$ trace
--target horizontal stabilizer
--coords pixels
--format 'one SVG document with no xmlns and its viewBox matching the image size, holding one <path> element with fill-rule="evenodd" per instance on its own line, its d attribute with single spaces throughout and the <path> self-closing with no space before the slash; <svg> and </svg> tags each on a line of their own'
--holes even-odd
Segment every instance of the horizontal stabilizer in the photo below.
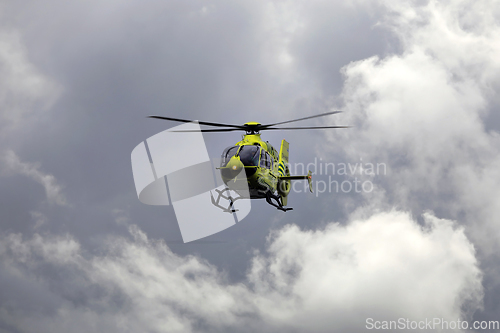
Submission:
<svg viewBox="0 0 500 333">
<path fill-rule="evenodd" d="M 310 171 L 309 170 L 308 175 L 304 175 L 288 176 L 280 176 L 279 179 L 284 180 L 298 180 L 307 179 L 309 184 L 309 188 L 311 193 L 313 192 L 312 187 L 312 172 Z"/>
</svg>

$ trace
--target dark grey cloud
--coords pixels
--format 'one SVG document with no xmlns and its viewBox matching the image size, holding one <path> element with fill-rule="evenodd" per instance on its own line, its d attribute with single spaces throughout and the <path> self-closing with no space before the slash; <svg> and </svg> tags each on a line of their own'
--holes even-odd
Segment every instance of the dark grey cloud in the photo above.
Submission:
<svg viewBox="0 0 500 333">
<path fill-rule="evenodd" d="M 288 32 L 288 26 L 297 16 L 292 7 L 291 18 L 280 13 L 285 5 L 258 5 L 246 3 L 176 3 L 152 2 L 147 6 L 137 3 L 124 6 L 117 4 L 80 3 L 74 6 L 56 2 L 42 5 L 34 2 L 29 7 L 8 6 L 9 24 L 20 31 L 28 59 L 43 73 L 63 86 L 64 92 L 55 106 L 18 130 L 13 138 L 27 138 L 21 141 L 15 140 L 8 147 L 15 150 L 21 160 L 32 163 L 38 162 L 64 185 L 66 194 L 74 206 L 67 217 L 46 225 L 57 230 L 62 226 L 87 239 L 118 228 L 110 220 L 111 209 L 127 209 L 133 220 L 143 219 L 147 229 L 162 237 L 178 239 L 180 234 L 170 211 L 147 207 L 138 207 L 134 194 L 130 171 L 130 151 L 139 142 L 172 124 L 143 118 L 150 114 L 168 114 L 173 116 L 243 123 L 250 120 L 269 122 L 324 111 L 327 105 L 317 102 L 315 78 L 308 75 L 307 61 L 298 59 L 292 66 L 281 66 L 277 52 L 286 48 L 285 40 L 294 38 L 293 32 Z M 255 221 L 268 221 L 271 215 L 284 223 L 289 221 L 302 224 L 311 213 L 327 208 L 328 204 L 317 205 L 313 199 L 302 194 L 289 200 L 296 208 L 297 215 L 285 219 L 263 203 L 256 203 Z M 295 161 L 311 161 L 314 153 L 309 149 L 322 139 L 321 135 L 291 133 L 284 136 L 291 142 L 292 155 Z M 254 240 L 240 249 L 238 255 L 244 255 L 256 240 L 261 248 L 270 226 L 245 223 L 237 235 L 228 230 L 227 239 L 237 239 L 236 243 L 246 243 L 247 235 L 257 233 Z M 217 156 L 223 148 L 240 139 L 237 135 L 206 136 L 209 154 Z M 266 137 L 277 146 L 283 137 L 282 133 L 266 133 Z M 307 213 L 302 213 L 298 207 L 304 199 L 308 201 Z M 316 30 L 324 29 L 328 35 L 333 28 L 322 26 Z M 359 58 L 370 52 L 362 50 Z M 198 252 L 207 253 L 204 245 Z M 241 271 L 247 266 L 242 260 Z M 359 51 L 352 45 L 351 52 Z M 217 250 L 215 258 L 222 257 Z"/>
</svg>

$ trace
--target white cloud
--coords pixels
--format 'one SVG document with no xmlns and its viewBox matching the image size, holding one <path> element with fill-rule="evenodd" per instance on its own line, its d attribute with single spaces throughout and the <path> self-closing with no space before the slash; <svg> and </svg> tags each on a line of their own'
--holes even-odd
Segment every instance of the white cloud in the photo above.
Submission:
<svg viewBox="0 0 500 333">
<path fill-rule="evenodd" d="M 500 26 L 499 22 L 500 6 L 494 1 L 478 2 L 465 0 L 416 2 L 415 1 L 378 1 L 376 6 L 383 9 L 385 15 L 380 24 L 389 28 L 399 37 L 403 47 L 401 54 L 389 55 L 383 58 L 374 57 L 352 63 L 344 68 L 346 82 L 343 94 L 347 113 L 345 122 L 355 126 L 353 130 L 337 133 L 346 141 L 338 143 L 351 158 L 387 162 L 390 171 L 386 179 L 381 180 L 388 205 L 400 205 L 418 211 L 425 209 L 437 210 L 466 224 L 477 245 L 485 252 L 492 252 L 497 250 L 500 213 L 497 202 L 500 195 L 500 137 L 497 131 L 486 131 L 485 126 L 489 112 L 496 112 L 494 87 L 500 85 Z M 372 2 L 364 2 L 366 6 L 373 6 Z"/>
<path fill-rule="evenodd" d="M 453 318 L 461 317 L 461 305 L 472 301 L 471 311 L 476 310 L 481 298 L 481 280 L 473 248 L 465 236 L 462 229 L 456 227 L 452 221 L 438 219 L 426 213 L 424 228 L 413 222 L 407 214 L 398 212 L 376 214 L 365 220 L 357 220 L 344 227 L 337 224 L 331 224 L 321 231 L 301 231 L 294 225 L 275 233 L 269 250 L 271 255 L 256 257 L 250 277 L 259 295 L 259 306 L 267 319 L 297 328 L 301 331 L 335 331 L 348 328 L 359 331 L 364 327 L 365 319 L 369 317 L 385 320 L 402 318 L 419 319 L 436 317 Z"/>
<path fill-rule="evenodd" d="M 48 219 L 46 215 L 39 211 L 31 211 L 30 214 L 32 218 L 35 222 L 34 228 L 35 230 L 39 228 L 46 223 Z"/>
<path fill-rule="evenodd" d="M 16 125 L 28 116 L 35 114 L 40 110 L 44 110 L 51 106 L 60 93 L 61 89 L 58 85 L 43 75 L 39 71 L 29 60 L 19 34 L 16 31 L 4 29 L 0 31 L 0 104 L 1 108 L 0 115 L 3 125 Z"/>
<path fill-rule="evenodd" d="M 263 31 L 265 35 L 265 49 L 271 65 L 273 69 L 279 71 L 276 74 L 286 75 L 289 68 L 293 63 L 294 59 L 289 49 L 290 43 L 300 32 L 304 25 L 300 13 L 302 4 L 289 2 L 285 3 L 275 2 L 269 2 L 266 6 L 263 15 Z M 280 69 L 285 71 L 279 72 Z"/>
<path fill-rule="evenodd" d="M 245 284 L 229 284 L 222 273 L 205 261 L 193 256 L 181 257 L 174 254 L 163 242 L 150 240 L 135 226 L 130 227 L 132 239 L 110 237 L 106 252 L 94 256 L 83 252 L 78 242 L 69 236 L 35 236 L 24 241 L 19 235 L 4 235 L 0 242 L 0 253 L 5 271 L 44 290 L 53 278 L 49 272 L 68 273 L 62 282 L 48 292 L 61 300 L 48 316 L 37 312 L 20 314 L 8 308 L 18 330 L 29 332 L 51 332 L 112 331 L 128 332 L 151 331 L 161 332 L 282 331 L 299 331 L 320 332 L 342 330 L 359 331 L 364 328 L 366 317 L 393 320 L 403 317 L 413 320 L 438 317 L 453 320 L 465 317 L 480 306 L 482 294 L 481 279 L 473 247 L 459 227 L 452 221 L 438 219 L 430 214 L 425 215 L 425 226 L 420 226 L 405 213 L 393 211 L 372 216 L 365 220 L 356 220 L 345 226 L 330 224 L 322 231 L 301 231 L 295 226 L 288 226 L 270 236 L 268 253 L 255 255 Z M 64 293 L 68 290 L 79 295 L 78 303 Z M 4 304 L 0 313 L 7 311 Z"/>
<path fill-rule="evenodd" d="M 2 158 L 4 166 L 4 172 L 15 173 L 26 176 L 39 183 L 44 187 L 46 193 L 47 199 L 49 203 L 64 206 L 68 205 L 67 200 L 62 191 L 62 187 L 53 175 L 45 173 L 40 170 L 40 165 L 36 163 L 29 163 L 21 161 L 14 151 L 10 150 L 7 150 Z"/>
</svg>

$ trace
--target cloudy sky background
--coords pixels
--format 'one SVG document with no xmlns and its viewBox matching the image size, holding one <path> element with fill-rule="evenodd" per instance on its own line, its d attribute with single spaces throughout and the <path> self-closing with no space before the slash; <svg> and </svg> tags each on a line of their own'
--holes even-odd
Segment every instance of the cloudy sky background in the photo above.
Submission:
<svg viewBox="0 0 500 333">
<path fill-rule="evenodd" d="M 448 320 L 500 320 L 500 232 L 500 136 L 499 96 L 500 76 L 500 5 L 495 1 L 395 1 L 193 1 L 28 1 L 0 3 L 0 332 L 298 332 L 363 331 L 367 317 L 379 320 L 442 318 Z M 333 110 L 346 110 L 343 114 L 303 124 L 353 125 L 352 129 L 327 132 L 266 132 L 264 138 L 278 146 L 282 137 L 290 141 L 291 162 L 310 163 L 316 158 L 335 163 L 386 163 L 387 174 L 355 176 L 374 183 L 371 193 L 293 193 L 288 202 L 295 210 L 285 214 L 261 202 L 252 203 L 252 213 L 242 222 L 220 233 L 190 244 L 183 244 L 172 208 L 147 206 L 137 200 L 129 157 L 136 144 L 174 124 L 145 118 L 151 114 L 241 124 L 248 121 L 275 122 Z M 227 146 L 239 140 L 240 134 L 205 135 L 210 156 L 216 156 Z M 352 180 L 352 176 L 332 175 L 333 179 Z M 328 175 L 317 175 L 316 180 L 328 181 Z"/>
</svg>

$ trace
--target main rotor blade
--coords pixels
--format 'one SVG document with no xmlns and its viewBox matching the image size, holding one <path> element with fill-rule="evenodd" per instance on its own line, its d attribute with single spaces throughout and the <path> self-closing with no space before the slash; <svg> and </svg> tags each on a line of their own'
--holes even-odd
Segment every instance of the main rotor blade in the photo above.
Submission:
<svg viewBox="0 0 500 333">
<path fill-rule="evenodd" d="M 331 111 L 333 112 L 328 112 L 326 113 L 315 115 L 297 119 L 281 122 L 271 124 L 263 125 L 260 126 L 260 129 L 264 129 L 269 127 L 283 124 L 288 123 L 300 121 L 309 119 L 314 118 L 321 117 L 334 114 L 340 113 L 343 111 Z"/>
<path fill-rule="evenodd" d="M 235 131 L 239 131 L 243 129 L 237 128 L 230 128 L 228 129 L 209 129 L 191 130 L 173 130 L 170 132 L 224 132 Z"/>
<path fill-rule="evenodd" d="M 286 127 L 278 128 L 272 127 L 260 128 L 261 132 L 263 130 L 292 130 L 311 129 L 319 129 L 338 128 L 350 128 L 353 126 L 321 126 L 319 127 Z"/>
<path fill-rule="evenodd" d="M 279 128 L 273 127 L 259 128 L 259 132 L 261 130 L 291 130 L 312 129 L 319 129 L 340 128 L 349 128 L 352 126 L 321 126 L 319 127 L 283 127 Z M 189 130 L 175 130 L 171 132 L 223 132 L 236 131 L 241 130 L 238 128 L 231 128 L 227 129 L 211 129 Z"/>
<path fill-rule="evenodd" d="M 220 123 L 216 123 L 201 121 L 197 121 L 200 125 L 214 126 L 217 127 L 230 127 L 244 130 L 244 127 L 240 125 L 224 124 Z M 196 122 L 193 120 L 189 120 L 176 118 L 159 116 L 148 116 L 148 118 L 152 118 L 166 120 L 181 122 L 187 123 L 194 122 Z"/>
</svg>

